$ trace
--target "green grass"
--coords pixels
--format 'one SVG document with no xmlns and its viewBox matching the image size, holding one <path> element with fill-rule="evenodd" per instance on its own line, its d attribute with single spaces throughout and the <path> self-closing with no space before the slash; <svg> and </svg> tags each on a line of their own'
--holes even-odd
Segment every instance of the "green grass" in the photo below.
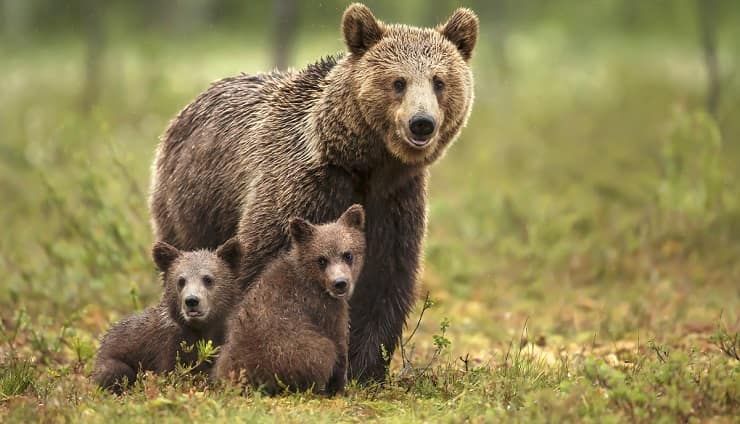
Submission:
<svg viewBox="0 0 740 424">
<path fill-rule="evenodd" d="M 149 422 L 154 416 L 165 421 L 194 420 L 290 422 L 385 421 L 520 421 L 667 422 L 700 420 L 735 421 L 740 413 L 740 363 L 737 358 L 740 323 L 740 206 L 739 193 L 740 125 L 735 107 L 740 90 L 736 81 L 726 80 L 718 121 L 704 114 L 701 58 L 694 46 L 675 40 L 605 36 L 584 45 L 575 44 L 558 31 L 545 27 L 510 35 L 508 73 L 499 73 L 484 42 L 474 60 L 477 99 L 474 113 L 460 140 L 432 171 L 425 263 L 419 294 L 430 293 L 434 306 L 420 304 L 411 316 L 405 349 L 394 356 L 388 381 L 383 386 L 350 387 L 345 396 L 330 399 L 308 394 L 271 397 L 169 376 L 147 376 L 121 399 L 99 391 L 87 380 L 100 336 L 114 320 L 156 301 L 161 287 L 147 251 L 152 242 L 146 205 L 150 166 L 157 139 L 173 116 L 211 81 L 227 75 L 270 69 L 260 44 L 223 36 L 187 44 L 134 39 L 112 43 L 106 53 L 100 100 L 90 112 L 82 112 L 80 98 L 84 79 L 82 46 L 62 39 L 49 46 L 4 52 L 4 76 L 0 84 L 0 214 L 3 224 L 0 253 L 0 421 Z M 297 64 L 341 49 L 336 36 L 302 40 Z M 722 51 L 725 70 L 738 66 L 736 58 Z"/>
</svg>

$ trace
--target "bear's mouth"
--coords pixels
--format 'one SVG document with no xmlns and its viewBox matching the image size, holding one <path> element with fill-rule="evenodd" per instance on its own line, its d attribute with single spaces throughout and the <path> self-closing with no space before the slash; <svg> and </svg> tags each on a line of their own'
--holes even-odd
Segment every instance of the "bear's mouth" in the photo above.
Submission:
<svg viewBox="0 0 740 424">
<path fill-rule="evenodd" d="M 183 315 L 185 316 L 186 320 L 191 320 L 195 319 L 195 320 L 204 318 L 206 315 L 203 311 L 199 310 L 190 309 L 188 310 L 183 310 Z"/>
<path fill-rule="evenodd" d="M 330 297 L 332 297 L 336 299 L 340 299 L 340 300 L 349 298 L 350 294 L 350 292 L 348 291 L 340 292 L 333 290 L 327 290 L 327 294 L 328 293 Z"/>
<path fill-rule="evenodd" d="M 421 138 L 412 134 L 407 129 L 401 129 L 399 132 L 402 139 L 412 148 L 416 150 L 423 150 L 427 148 L 434 140 L 436 135 L 436 131 L 426 137 Z"/>
<path fill-rule="evenodd" d="M 431 137 L 427 139 L 417 139 L 413 137 L 407 136 L 406 139 L 407 143 L 411 145 L 412 147 L 417 148 L 424 148 L 430 144 L 432 139 Z"/>
</svg>

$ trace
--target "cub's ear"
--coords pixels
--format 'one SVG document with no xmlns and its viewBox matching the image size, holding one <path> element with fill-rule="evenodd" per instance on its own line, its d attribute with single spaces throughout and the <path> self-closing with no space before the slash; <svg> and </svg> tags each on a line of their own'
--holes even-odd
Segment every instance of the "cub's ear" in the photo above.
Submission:
<svg viewBox="0 0 740 424">
<path fill-rule="evenodd" d="M 342 30 L 347 47 L 352 54 L 358 56 L 362 55 L 382 38 L 385 31 L 383 24 L 375 18 L 369 8 L 362 4 L 358 3 L 352 3 L 345 11 L 342 20 Z"/>
<path fill-rule="evenodd" d="M 181 254 L 180 250 L 169 244 L 163 241 L 157 241 L 152 249 L 152 256 L 155 263 L 161 272 L 166 272 L 172 264 Z"/>
<path fill-rule="evenodd" d="M 362 206 L 358 204 L 354 204 L 347 209 L 338 220 L 338 222 L 348 227 L 355 228 L 359 230 L 364 231 L 365 223 L 365 214 L 364 210 Z"/>
<path fill-rule="evenodd" d="M 300 218 L 294 217 L 289 220 L 289 233 L 292 239 L 295 244 L 302 244 L 307 242 L 311 240 L 315 233 L 315 227 L 309 222 Z"/>
<path fill-rule="evenodd" d="M 437 30 L 456 46 L 465 61 L 469 61 L 478 38 L 479 21 L 477 16 L 472 10 L 465 8 L 458 8 L 448 20 L 446 23 L 438 27 Z"/>
<path fill-rule="evenodd" d="M 225 262 L 227 263 L 232 270 L 238 270 L 243 254 L 243 249 L 238 237 L 233 237 L 220 246 L 216 251 L 216 255 Z"/>
</svg>

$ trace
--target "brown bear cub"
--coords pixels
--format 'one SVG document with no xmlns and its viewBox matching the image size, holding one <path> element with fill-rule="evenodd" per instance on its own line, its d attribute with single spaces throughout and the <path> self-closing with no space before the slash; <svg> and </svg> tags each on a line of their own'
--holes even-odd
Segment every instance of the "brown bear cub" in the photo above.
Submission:
<svg viewBox="0 0 740 424">
<path fill-rule="evenodd" d="M 119 393 L 125 388 L 124 380 L 133 384 L 139 371 L 149 371 L 160 373 L 174 370 L 178 359 L 184 365 L 195 364 L 197 357 L 196 349 L 183 349 L 183 345 L 192 347 L 199 340 L 211 341 L 216 346 L 223 344 L 227 315 L 235 308 L 242 296 L 242 292 L 236 278 L 242 255 L 240 243 L 234 238 L 226 242 L 214 252 L 205 250 L 183 252 L 168 244 L 160 241 L 154 245 L 152 253 L 154 261 L 161 272 L 164 289 L 160 304 L 128 317 L 114 325 L 103 338 L 94 367 L 93 379 L 99 386 Z M 192 372 L 208 372 L 209 365 L 204 363 L 195 368 Z"/>
<path fill-rule="evenodd" d="M 349 309 L 348 302 L 363 266 L 365 252 L 364 211 L 360 205 L 352 205 L 336 222 L 320 225 L 314 225 L 300 218 L 290 218 L 288 231 L 291 238 L 291 249 L 272 261 L 250 288 L 238 312 L 229 321 L 227 339 L 214 370 L 217 378 L 232 380 L 246 378 L 246 382 L 274 394 L 282 389 L 300 391 L 311 389 L 332 394 L 343 391 L 347 378 L 347 367 L 349 324 Z"/>
</svg>

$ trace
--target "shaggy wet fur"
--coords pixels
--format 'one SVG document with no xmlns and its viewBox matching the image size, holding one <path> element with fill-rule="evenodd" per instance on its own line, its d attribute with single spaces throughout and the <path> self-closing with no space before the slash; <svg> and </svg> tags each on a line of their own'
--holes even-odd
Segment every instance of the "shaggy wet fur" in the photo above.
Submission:
<svg viewBox="0 0 740 424">
<path fill-rule="evenodd" d="M 182 249 L 211 248 L 237 234 L 250 254 L 243 263 L 240 278 L 245 286 L 255 279 L 271 259 L 289 246 L 288 217 L 299 216 L 317 223 L 328 222 L 352 204 L 363 204 L 367 217 L 367 254 L 365 268 L 351 302 L 350 374 L 360 378 L 383 378 L 387 366 L 381 354 L 381 345 L 393 353 L 414 299 L 425 225 L 427 166 L 439 159 L 466 123 L 473 101 L 473 78 L 468 62 L 477 38 L 478 20 L 470 10 L 458 9 L 446 23 L 432 30 L 378 22 L 365 6 L 353 4 L 344 13 L 342 29 L 349 54 L 323 60 L 303 70 L 254 75 L 243 75 L 218 81 L 186 107 L 172 122 L 157 149 L 150 203 L 152 222 L 157 237 Z M 436 121 L 433 135 L 424 146 L 413 146 L 407 137 L 409 118 L 422 111 Z"/>
<path fill-rule="evenodd" d="M 178 357 L 183 365 L 195 364 L 197 357 L 197 350 L 184 351 L 181 345 L 192 346 L 200 340 L 211 340 L 217 347 L 224 342 L 226 317 L 235 307 L 242 295 L 241 287 L 236 277 L 241 257 L 241 248 L 238 242 L 232 239 L 215 252 L 204 251 L 182 252 L 161 242 L 156 244 L 153 250 L 153 256 L 162 274 L 164 291 L 160 304 L 123 319 L 114 325 L 103 338 L 94 366 L 93 379 L 99 386 L 119 393 L 125 388 L 124 381 L 132 384 L 141 370 L 161 373 L 174 370 Z M 183 300 L 177 283 L 181 279 L 200 278 L 200 274 L 206 274 L 213 280 L 207 296 L 208 314 L 202 319 L 189 319 L 183 313 Z M 192 372 L 209 372 L 210 365 L 205 363 L 195 368 Z"/>
<path fill-rule="evenodd" d="M 364 214 L 360 205 L 354 205 L 335 223 L 316 226 L 299 219 L 292 219 L 290 229 L 293 247 L 270 264 L 250 289 L 238 312 L 229 322 L 227 340 L 218 359 L 215 372 L 217 378 L 247 382 L 274 394 L 282 389 L 303 391 L 309 389 L 332 394 L 343 391 L 347 377 L 347 365 L 349 326 L 348 298 L 363 266 L 365 245 L 364 234 Z"/>
</svg>

